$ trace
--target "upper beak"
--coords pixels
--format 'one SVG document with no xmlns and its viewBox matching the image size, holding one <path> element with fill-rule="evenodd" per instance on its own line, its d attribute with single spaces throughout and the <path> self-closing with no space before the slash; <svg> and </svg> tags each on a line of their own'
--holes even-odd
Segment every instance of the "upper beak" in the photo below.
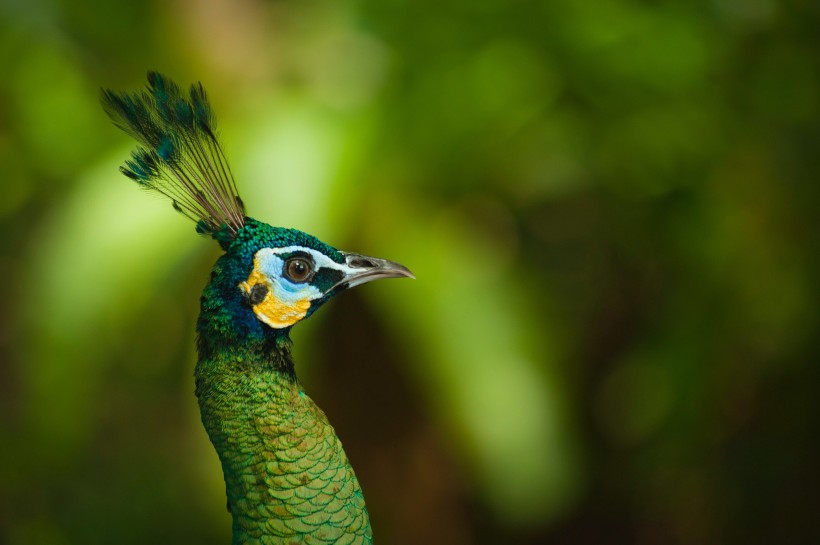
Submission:
<svg viewBox="0 0 820 545">
<path fill-rule="evenodd" d="M 337 288 L 345 289 L 357 286 L 377 279 L 406 277 L 416 279 L 411 271 L 402 265 L 398 263 L 383 259 L 345 252 L 346 264 L 350 270 L 342 279 L 330 288 L 327 292 Z"/>
</svg>

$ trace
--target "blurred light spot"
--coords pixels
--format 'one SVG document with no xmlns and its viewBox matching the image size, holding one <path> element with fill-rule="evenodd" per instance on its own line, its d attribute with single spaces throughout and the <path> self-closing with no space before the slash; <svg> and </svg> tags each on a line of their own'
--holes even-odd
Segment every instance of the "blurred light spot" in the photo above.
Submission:
<svg viewBox="0 0 820 545">
<path fill-rule="evenodd" d="M 101 397 L 98 392 L 105 368 L 118 364 L 110 357 L 115 328 L 145 299 L 145 291 L 156 284 L 158 276 L 167 269 L 169 261 L 179 256 L 196 241 L 189 222 L 174 212 L 164 199 L 155 199 L 154 203 L 117 172 L 118 161 L 106 161 L 87 174 L 35 238 L 38 242 L 24 264 L 29 285 L 39 287 L 28 294 L 26 307 L 27 343 L 21 366 L 27 391 L 25 397 L 33 431 L 49 447 L 44 450 L 57 463 L 67 463 L 74 448 L 78 448 L 95 423 L 91 415 Z M 119 150 L 117 158 L 128 156 L 126 150 Z"/>
<path fill-rule="evenodd" d="M 243 152 L 237 155 L 236 179 L 246 180 L 243 189 L 244 199 L 249 205 L 251 215 L 268 219 L 272 224 L 296 227 L 319 234 L 327 227 L 325 210 L 332 207 L 330 186 L 338 163 L 341 144 L 338 127 L 311 107 L 309 103 L 293 100 L 286 101 L 280 98 L 281 110 L 259 110 L 254 124 L 237 136 L 235 147 Z"/>
</svg>

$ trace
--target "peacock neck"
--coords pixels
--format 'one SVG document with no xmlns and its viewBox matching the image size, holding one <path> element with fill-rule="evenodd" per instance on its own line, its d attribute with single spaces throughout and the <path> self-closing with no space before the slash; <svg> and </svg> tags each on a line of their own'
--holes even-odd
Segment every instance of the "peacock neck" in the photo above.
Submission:
<svg viewBox="0 0 820 545">
<path fill-rule="evenodd" d="M 276 545 L 295 543 L 312 544 L 340 542 L 365 545 L 372 543 L 372 534 L 361 488 L 339 440 L 324 414 L 304 392 L 294 373 L 289 341 L 281 340 L 264 343 L 253 343 L 211 351 L 198 361 L 196 370 L 197 394 L 202 420 L 222 463 L 229 506 L 233 517 L 233 545 L 266 543 Z"/>
<path fill-rule="evenodd" d="M 372 543 L 372 534 L 361 488 L 339 440 L 324 414 L 304 392 L 295 374 L 288 329 L 271 329 L 255 319 L 236 288 L 242 273 L 233 259 L 224 256 L 216 264 L 211 281 L 203 293 L 198 329 L 198 360 L 195 373 L 197 395 L 202 421 L 222 464 L 229 506 L 233 519 L 233 545 L 265 543 L 273 545 L 345 542 L 356 545 Z"/>
<path fill-rule="evenodd" d="M 266 492 L 266 464 L 276 457 L 277 444 L 266 439 L 264 420 L 273 416 L 286 430 L 297 412 L 292 409 L 304 392 L 295 374 L 289 343 L 281 340 L 275 342 L 254 343 L 213 352 L 198 361 L 195 373 L 197 394 L 202 421 L 220 459 L 224 476 L 229 509 L 232 513 L 234 544 L 251 543 L 265 532 L 266 520 L 271 516 L 266 508 L 272 499 Z"/>
<path fill-rule="evenodd" d="M 281 414 L 296 396 L 305 394 L 296 375 L 291 352 L 291 341 L 286 337 L 277 337 L 208 351 L 205 355 L 200 355 L 195 369 L 196 393 L 200 407 L 202 420 L 213 441 L 212 431 L 218 432 L 227 425 L 235 426 L 232 431 L 232 439 L 241 439 L 256 432 L 252 416 L 258 409 Z M 220 456 L 224 444 L 214 444 Z"/>
<path fill-rule="evenodd" d="M 195 373 L 198 388 L 201 377 L 213 377 L 215 373 L 224 374 L 240 374 L 252 372 L 261 373 L 272 373 L 290 382 L 298 382 L 296 375 L 292 352 L 292 342 L 286 334 L 252 339 L 245 339 L 242 343 L 222 342 L 205 342 L 201 334 L 199 341 L 199 357 Z M 230 365 L 223 363 L 230 360 Z"/>
</svg>

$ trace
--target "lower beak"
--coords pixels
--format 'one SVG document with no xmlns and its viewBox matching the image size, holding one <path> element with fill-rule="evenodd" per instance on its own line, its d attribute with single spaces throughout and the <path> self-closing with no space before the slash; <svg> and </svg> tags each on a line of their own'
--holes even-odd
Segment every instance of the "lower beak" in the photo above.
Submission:
<svg viewBox="0 0 820 545">
<path fill-rule="evenodd" d="M 408 277 L 409 278 L 416 279 L 411 271 L 402 265 L 398 263 L 383 259 L 344 252 L 346 264 L 349 270 L 342 279 L 329 289 L 328 292 L 334 289 L 345 289 L 350 288 L 379 279 Z"/>
</svg>

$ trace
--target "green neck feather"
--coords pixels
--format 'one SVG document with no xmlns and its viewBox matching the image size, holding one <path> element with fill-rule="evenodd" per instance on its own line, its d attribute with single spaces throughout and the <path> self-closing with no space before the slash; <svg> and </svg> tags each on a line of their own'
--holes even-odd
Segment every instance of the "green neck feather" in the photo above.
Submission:
<svg viewBox="0 0 820 545">
<path fill-rule="evenodd" d="M 369 519 L 360 487 L 340 442 L 324 414 L 304 392 L 295 374 L 288 331 L 272 329 L 259 323 L 248 310 L 236 287 L 243 271 L 236 258 L 229 253 L 220 258 L 215 266 L 211 281 L 203 293 L 198 330 L 199 359 L 196 368 L 196 390 L 203 423 L 222 463 L 229 505 L 233 513 L 233 544 L 347 543 L 370 544 L 372 540 Z"/>
</svg>

